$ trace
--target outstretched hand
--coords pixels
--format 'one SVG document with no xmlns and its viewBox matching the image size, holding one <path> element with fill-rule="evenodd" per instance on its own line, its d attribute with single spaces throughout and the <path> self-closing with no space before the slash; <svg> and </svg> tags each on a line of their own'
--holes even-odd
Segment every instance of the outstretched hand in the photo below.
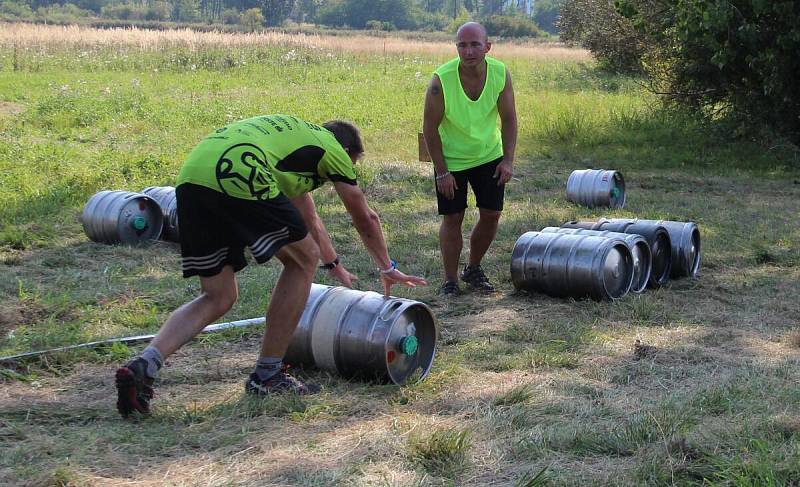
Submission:
<svg viewBox="0 0 800 487">
<path fill-rule="evenodd" d="M 329 275 L 338 281 L 343 285 L 349 288 L 353 288 L 353 281 L 359 280 L 357 276 L 349 272 L 343 265 L 340 264 L 333 268 L 329 270 Z"/>
<path fill-rule="evenodd" d="M 391 293 L 391 287 L 395 284 L 401 284 L 407 287 L 415 287 L 419 285 L 423 286 L 427 285 L 427 281 L 421 277 L 407 275 L 394 268 L 391 272 L 386 273 L 382 273 L 380 277 L 384 287 L 384 296 L 388 298 Z"/>
</svg>

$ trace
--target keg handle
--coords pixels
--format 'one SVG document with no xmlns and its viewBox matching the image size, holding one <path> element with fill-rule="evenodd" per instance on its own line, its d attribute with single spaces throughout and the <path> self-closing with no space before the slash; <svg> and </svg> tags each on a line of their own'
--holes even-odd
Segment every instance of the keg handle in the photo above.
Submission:
<svg viewBox="0 0 800 487">
<path fill-rule="evenodd" d="M 385 306 L 379 315 L 379 318 L 384 321 L 389 321 L 390 316 L 404 303 L 396 301 Z"/>
</svg>

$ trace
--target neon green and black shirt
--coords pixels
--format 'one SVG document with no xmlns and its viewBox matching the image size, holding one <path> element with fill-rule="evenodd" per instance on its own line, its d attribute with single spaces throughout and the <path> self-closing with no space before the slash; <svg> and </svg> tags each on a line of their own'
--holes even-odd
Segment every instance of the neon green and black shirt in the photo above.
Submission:
<svg viewBox="0 0 800 487">
<path fill-rule="evenodd" d="M 462 86 L 459 74 L 460 59 L 456 58 L 447 62 L 436 69 L 435 74 L 439 77 L 443 91 L 445 110 L 443 119 L 438 129 L 442 142 L 444 158 L 449 171 L 460 171 L 472 168 L 497 159 L 503 155 L 501 132 L 497 123 L 498 117 L 497 102 L 506 82 L 506 69 L 503 63 L 486 55 L 487 73 L 484 88 L 477 100 L 469 99 Z"/>
<path fill-rule="evenodd" d="M 188 183 L 200 185 L 237 198 L 255 200 L 272 199 L 281 193 L 291 198 L 311 191 L 328 181 L 340 181 L 355 185 L 356 177 L 353 162 L 332 133 L 325 128 L 288 115 L 275 114 L 256 117 L 232 123 L 211 133 L 191 151 L 178 176 L 177 185 Z"/>
</svg>

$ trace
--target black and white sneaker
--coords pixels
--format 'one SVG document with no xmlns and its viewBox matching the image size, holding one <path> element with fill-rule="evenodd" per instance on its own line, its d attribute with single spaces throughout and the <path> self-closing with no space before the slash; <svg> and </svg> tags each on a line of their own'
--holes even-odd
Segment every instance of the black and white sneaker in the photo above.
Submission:
<svg viewBox="0 0 800 487">
<path fill-rule="evenodd" d="M 245 384 L 245 389 L 247 393 L 260 396 L 287 393 L 295 393 L 299 395 L 306 395 L 318 393 L 321 389 L 319 385 L 305 383 L 294 377 L 282 370 L 266 381 L 261 381 L 255 372 L 251 373 Z"/>
<path fill-rule="evenodd" d="M 459 286 L 457 281 L 445 281 L 440 288 L 440 294 L 444 296 L 458 296 L 462 294 L 462 291 Z"/>
<path fill-rule="evenodd" d="M 471 290 L 489 293 L 494 292 L 495 288 L 489 281 L 480 265 L 472 266 L 467 265 L 462 273 L 461 278 Z"/>
</svg>

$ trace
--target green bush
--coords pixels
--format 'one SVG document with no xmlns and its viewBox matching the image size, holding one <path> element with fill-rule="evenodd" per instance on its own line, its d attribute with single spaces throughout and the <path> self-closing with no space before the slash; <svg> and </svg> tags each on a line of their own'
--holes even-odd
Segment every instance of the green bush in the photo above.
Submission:
<svg viewBox="0 0 800 487">
<path fill-rule="evenodd" d="M 800 70 L 800 1 L 742 0 L 716 0 L 660 4 L 658 13 L 646 0 L 618 0 L 618 10 L 645 40 L 647 48 L 643 58 L 643 64 L 659 92 L 666 93 L 669 101 L 695 108 L 705 115 L 713 117 L 726 116 L 737 122 L 741 133 L 765 126 L 788 137 L 796 143 L 800 141 L 800 90 L 796 79 Z"/>
<path fill-rule="evenodd" d="M 525 17 L 493 15 L 480 20 L 490 36 L 511 37 L 541 37 L 545 34 L 535 23 Z"/>
<path fill-rule="evenodd" d="M 561 39 L 566 42 L 579 45 L 591 51 L 601 64 L 611 71 L 623 73 L 642 73 L 642 67 L 640 61 L 645 49 L 643 37 L 634 27 L 632 21 L 619 13 L 611 0 L 565 0 L 558 25 Z"/>
</svg>

